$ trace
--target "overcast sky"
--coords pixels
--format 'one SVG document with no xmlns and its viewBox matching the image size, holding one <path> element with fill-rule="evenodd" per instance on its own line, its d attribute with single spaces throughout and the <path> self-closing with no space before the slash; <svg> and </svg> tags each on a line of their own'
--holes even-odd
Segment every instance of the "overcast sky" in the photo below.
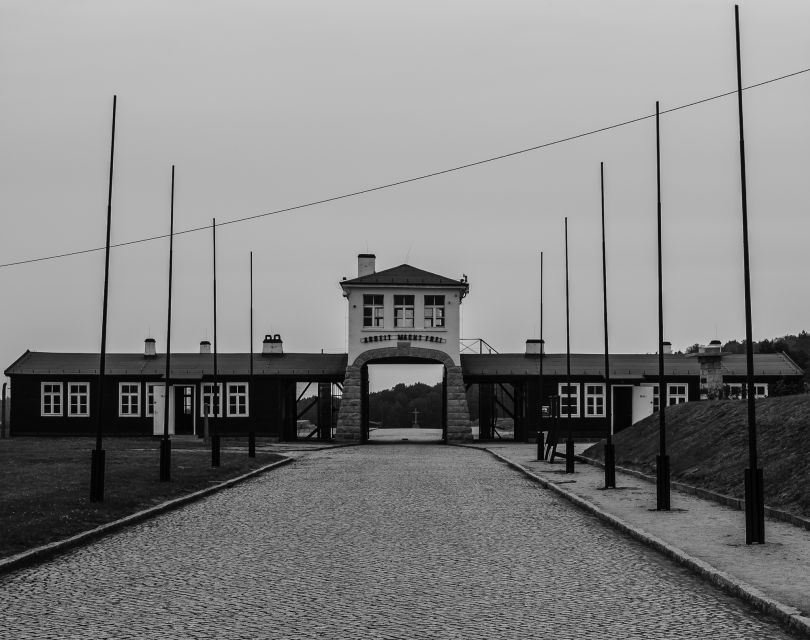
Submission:
<svg viewBox="0 0 810 640">
<path fill-rule="evenodd" d="M 0 0 L 0 264 L 104 246 L 112 95 L 118 95 L 112 239 L 116 243 L 168 233 L 171 164 L 177 165 L 175 224 L 178 230 L 224 222 L 365 189 L 538 145 L 650 114 L 659 99 L 663 110 L 736 89 L 733 4 L 725 1 L 421 0 L 398 1 Z M 611 351 L 655 353 L 657 346 L 655 124 L 653 119 L 442 176 L 218 229 L 219 349 L 224 352 L 248 350 L 248 255 L 254 251 L 256 349 L 264 332 L 281 333 L 286 351 L 345 351 L 346 307 L 337 282 L 356 273 L 356 254 L 374 252 L 379 270 L 406 263 L 453 278 L 467 274 L 471 290 L 462 307 L 464 337 L 482 337 L 501 352 L 517 352 L 539 332 L 540 251 L 545 252 L 545 337 L 550 351 L 565 350 L 563 219 L 569 217 L 572 352 L 602 351 L 599 162 L 605 161 Z M 675 348 L 744 336 L 737 98 L 732 96 L 662 116 L 665 333 Z M 754 336 L 761 339 L 810 329 L 807 253 L 810 225 L 810 72 L 745 92 Z M 26 350 L 98 352 L 100 339 L 104 251 L 0 269 L 0 363 L 4 369 Z M 159 240 L 112 251 L 108 351 L 139 352 L 149 334 L 165 350 L 168 240 Z M 751 0 L 741 3 L 744 85 L 810 68 L 810 3 L 805 0 Z M 211 230 L 176 237 L 172 345 L 176 351 L 197 351 L 200 339 L 212 337 Z"/>
</svg>

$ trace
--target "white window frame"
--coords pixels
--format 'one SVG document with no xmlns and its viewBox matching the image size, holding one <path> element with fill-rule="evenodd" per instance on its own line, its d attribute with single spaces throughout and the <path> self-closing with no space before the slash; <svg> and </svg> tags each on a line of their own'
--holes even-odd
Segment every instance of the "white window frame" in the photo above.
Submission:
<svg viewBox="0 0 810 640">
<path fill-rule="evenodd" d="M 61 417 L 64 411 L 63 392 L 63 383 L 59 382 L 43 382 L 41 384 L 41 416 L 46 417 Z M 50 411 L 46 412 L 46 397 L 49 399 Z M 59 407 L 57 412 L 54 409 L 54 399 L 58 402 Z M 46 387 L 50 388 L 46 391 Z"/>
<path fill-rule="evenodd" d="M 227 417 L 249 417 L 249 382 L 232 382 L 226 384 L 227 394 L 227 402 L 226 407 Z M 236 410 L 232 412 L 231 407 L 231 400 L 233 398 L 237 399 Z M 239 398 L 244 398 L 244 406 L 240 407 L 238 402 Z M 233 390 L 238 387 L 244 387 L 244 391 Z"/>
<path fill-rule="evenodd" d="M 201 383 L 200 394 L 200 415 L 203 419 L 205 416 L 205 410 L 206 400 L 210 398 L 209 405 L 214 409 L 213 395 L 214 397 L 214 383 L 209 382 L 205 383 Z M 216 386 L 218 387 L 218 398 L 219 402 L 217 416 L 210 412 L 209 417 L 223 417 L 223 412 L 222 411 L 225 399 L 223 393 L 223 383 L 218 382 Z"/>
<path fill-rule="evenodd" d="M 157 382 L 147 382 L 145 384 L 146 390 L 144 408 L 144 413 L 145 417 L 155 417 L 156 398 L 155 389 L 162 387 L 166 387 L 165 383 Z"/>
<path fill-rule="evenodd" d="M 394 295 L 394 328 L 415 328 L 415 295 L 409 294 Z M 400 304 L 397 304 L 398 297 L 402 300 Z M 398 313 L 401 312 L 401 318 Z M 410 302 L 406 302 L 409 298 Z"/>
<path fill-rule="evenodd" d="M 606 417 L 606 404 L 605 383 L 596 383 L 584 382 L 584 406 L 586 418 L 602 418 Z M 601 399 L 601 405 L 597 401 Z"/>
<path fill-rule="evenodd" d="M 562 381 L 558 385 L 558 394 L 560 398 L 560 418 L 580 418 L 580 385 L 576 382 L 572 382 L 570 386 L 575 393 L 570 393 L 570 397 L 571 405 L 575 410 L 569 415 L 565 413 L 566 406 L 565 405 L 566 396 L 565 389 L 568 385 Z"/>
<path fill-rule="evenodd" d="M 90 382 L 69 382 L 66 383 L 67 387 L 67 404 L 66 402 L 67 414 L 70 417 L 90 417 Z M 81 400 L 77 401 L 77 411 L 73 412 L 73 399 L 74 395 L 78 398 L 84 397 L 84 408 L 83 412 L 80 408 L 82 404 Z M 77 390 L 81 388 L 84 390 Z"/>
<path fill-rule="evenodd" d="M 769 387 L 768 383 L 754 382 L 755 392 L 755 398 L 763 398 L 768 397 L 769 393 Z"/>
<path fill-rule="evenodd" d="M 363 294 L 363 328 L 369 329 L 384 328 L 384 294 Z M 367 318 L 366 313 L 367 308 L 371 310 L 371 313 Z"/>
<path fill-rule="evenodd" d="M 424 328 L 429 329 L 443 329 L 446 327 L 445 320 L 446 316 L 445 311 L 445 296 L 441 294 L 424 295 L 424 309 L 423 316 Z M 437 302 L 440 298 L 441 303 Z M 429 305 L 429 298 L 431 302 Z"/>
<path fill-rule="evenodd" d="M 667 383 L 667 407 L 688 402 L 688 393 L 689 391 L 688 384 L 684 382 L 678 382 L 674 383 Z M 675 392 L 673 389 L 683 387 L 683 392 Z"/>
<path fill-rule="evenodd" d="M 128 418 L 136 418 L 141 417 L 141 382 L 119 382 L 118 407 L 118 413 L 119 417 Z M 136 391 L 128 390 L 125 395 L 124 387 L 132 387 Z M 133 407 L 133 398 L 135 399 L 136 406 L 134 407 L 137 411 L 132 411 Z M 124 401 L 125 397 L 129 399 L 125 405 Z M 126 406 L 127 411 L 124 410 Z"/>
</svg>

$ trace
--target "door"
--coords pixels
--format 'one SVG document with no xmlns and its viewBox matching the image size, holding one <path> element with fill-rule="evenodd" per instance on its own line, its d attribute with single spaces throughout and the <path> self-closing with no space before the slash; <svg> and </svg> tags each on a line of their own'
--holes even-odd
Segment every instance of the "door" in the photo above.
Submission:
<svg viewBox="0 0 810 640">
<path fill-rule="evenodd" d="M 165 386 L 161 384 L 154 387 L 154 404 L 153 427 L 153 435 L 164 436 L 164 426 Z M 174 395 L 169 393 L 168 432 L 169 435 L 175 435 L 175 425 L 174 412 L 175 406 Z"/>
<path fill-rule="evenodd" d="M 632 388 L 633 395 L 632 414 L 632 425 L 653 413 L 653 405 L 654 387 L 650 386 L 637 386 Z"/>
<path fill-rule="evenodd" d="M 614 432 L 618 432 L 632 424 L 633 412 L 633 386 L 613 386 L 613 422 Z"/>
<path fill-rule="evenodd" d="M 180 435 L 193 435 L 194 431 L 194 388 L 191 386 L 173 386 L 174 404 L 174 412 L 175 432 Z"/>
</svg>

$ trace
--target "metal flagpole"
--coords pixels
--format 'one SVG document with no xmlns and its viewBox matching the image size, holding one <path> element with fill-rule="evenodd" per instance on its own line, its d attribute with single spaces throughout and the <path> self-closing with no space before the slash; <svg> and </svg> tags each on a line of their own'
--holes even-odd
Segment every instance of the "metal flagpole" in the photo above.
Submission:
<svg viewBox="0 0 810 640">
<path fill-rule="evenodd" d="M 664 362 L 663 313 L 662 244 L 661 186 L 660 155 L 659 102 L 656 100 L 656 144 L 657 176 L 657 235 L 658 257 L 658 356 L 659 374 L 658 378 L 659 392 L 659 454 L 656 459 L 657 510 L 670 510 L 670 487 L 669 458 L 666 452 L 666 439 L 665 416 L 667 401 L 667 392 L 665 382 Z"/>
<path fill-rule="evenodd" d="M 110 238 L 111 226 L 111 207 L 113 176 L 116 110 L 117 96 L 113 96 L 112 128 L 109 173 L 105 259 L 101 344 L 97 398 L 97 421 L 96 446 L 91 455 L 91 479 L 90 502 L 102 502 L 104 495 L 105 457 L 105 452 L 102 448 L 102 436 L 104 385 L 106 362 L 106 342 L 109 274 Z"/>
<path fill-rule="evenodd" d="M 216 274 L 216 223 L 215 218 L 212 221 L 213 255 L 213 343 L 213 416 L 211 428 L 211 463 L 212 467 L 220 467 L 220 437 L 218 431 L 218 425 L 220 414 L 222 410 L 219 390 L 217 358 L 218 353 L 217 340 L 217 297 Z"/>
<path fill-rule="evenodd" d="M 764 523 L 764 493 L 763 472 L 758 466 L 755 407 L 755 389 L 753 371 L 752 315 L 751 308 L 750 273 L 748 234 L 747 199 L 744 141 L 744 127 L 742 93 L 740 32 L 739 21 L 739 6 L 735 5 L 736 46 L 740 148 L 741 192 L 743 243 L 746 336 L 746 345 L 748 424 L 749 465 L 745 472 L 746 540 L 746 544 L 758 543 L 763 544 L 765 540 Z"/>
<path fill-rule="evenodd" d="M 254 314 L 253 303 L 253 253 L 251 250 L 250 255 L 250 351 L 248 398 L 248 408 L 253 398 L 254 372 L 253 351 L 253 319 Z M 249 435 L 248 454 L 250 458 L 255 458 L 256 452 L 256 436 L 255 429 L 251 424 Z M 248 419 L 253 420 L 249 415 Z"/>
<path fill-rule="evenodd" d="M 537 459 L 542 461 L 545 457 L 544 452 L 543 433 L 543 360 L 545 356 L 544 350 L 543 327 L 543 250 L 540 253 L 540 340 L 539 383 L 540 413 L 538 420 L 537 447 Z"/>
<path fill-rule="evenodd" d="M 608 339 L 608 319 L 606 265 L 605 215 L 604 178 L 604 165 L 603 161 L 600 165 L 601 204 L 602 239 L 603 296 L 604 334 L 605 378 L 605 411 L 608 423 L 608 431 L 604 454 L 604 465 L 605 488 L 615 488 L 616 484 L 615 477 L 615 447 L 613 443 L 612 396 L 612 390 L 610 384 L 609 344 Z"/>
<path fill-rule="evenodd" d="M 566 303 L 566 363 L 567 367 L 566 382 L 566 411 L 565 415 L 567 420 L 566 459 L 566 473 L 574 473 L 574 445 L 572 436 L 571 417 L 571 404 L 570 400 L 571 384 L 570 339 L 569 287 L 568 250 L 568 218 L 565 216 L 565 281 Z"/>
<path fill-rule="evenodd" d="M 171 363 L 171 321 L 172 299 L 173 253 L 173 228 L 174 206 L 175 176 L 175 166 L 172 164 L 171 185 L 169 263 L 168 300 L 167 335 L 165 379 L 164 404 L 164 428 L 160 448 L 160 481 L 171 481 L 171 441 L 169 435 L 169 410 L 171 383 L 170 379 Z"/>
</svg>

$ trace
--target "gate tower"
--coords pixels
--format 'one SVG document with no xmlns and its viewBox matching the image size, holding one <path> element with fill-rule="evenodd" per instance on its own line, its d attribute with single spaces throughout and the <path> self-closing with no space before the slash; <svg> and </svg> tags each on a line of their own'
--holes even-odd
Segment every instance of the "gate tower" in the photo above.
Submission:
<svg viewBox="0 0 810 640">
<path fill-rule="evenodd" d="M 470 289 L 466 276 L 457 280 L 434 274 L 405 264 L 378 272 L 375 268 L 376 257 L 372 254 L 359 254 L 358 259 L 358 274 L 356 278 L 342 280 L 340 284 L 348 304 L 348 361 L 335 439 L 345 442 L 362 442 L 368 438 L 368 364 L 436 363 L 444 365 L 444 439 L 449 442 L 465 442 L 473 440 L 460 357 L 460 305 Z"/>
</svg>

